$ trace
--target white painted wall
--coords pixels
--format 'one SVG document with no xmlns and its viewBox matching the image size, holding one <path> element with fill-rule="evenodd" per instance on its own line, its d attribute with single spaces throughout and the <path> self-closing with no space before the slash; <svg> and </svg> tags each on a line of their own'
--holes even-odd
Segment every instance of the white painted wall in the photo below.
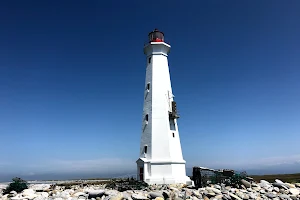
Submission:
<svg viewBox="0 0 300 200">
<path fill-rule="evenodd" d="M 175 120 L 175 130 L 170 130 L 169 116 L 170 104 L 173 100 L 172 96 L 168 100 L 169 94 L 172 94 L 172 90 L 167 56 L 170 50 L 170 45 L 163 42 L 152 42 L 143 48 L 146 55 L 147 66 L 146 71 L 146 76 L 144 94 L 143 121 L 142 122 L 142 133 L 140 147 L 140 158 L 143 158 L 144 166 L 144 180 L 149 183 L 184 183 L 191 180 L 186 176 L 185 163 L 183 159 L 178 129 L 177 120 Z M 145 123 L 145 115 L 148 114 L 148 123 Z M 144 146 L 147 145 L 147 154 L 144 154 Z M 150 83 L 150 91 L 146 89 L 148 83 Z M 151 58 L 151 63 L 148 63 L 150 56 Z"/>
</svg>

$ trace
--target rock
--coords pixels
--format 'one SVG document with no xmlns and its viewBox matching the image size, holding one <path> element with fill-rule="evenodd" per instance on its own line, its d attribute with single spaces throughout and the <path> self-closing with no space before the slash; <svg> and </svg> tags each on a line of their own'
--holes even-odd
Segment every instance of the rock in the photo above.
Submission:
<svg viewBox="0 0 300 200">
<path fill-rule="evenodd" d="M 244 194 L 244 198 L 242 199 L 247 200 L 251 197 L 247 194 Z"/>
<path fill-rule="evenodd" d="M 164 190 L 162 194 L 165 199 L 169 198 L 170 196 L 170 192 L 165 190 L 165 192 Z M 179 192 L 179 191 L 178 190 L 178 192 Z"/>
<path fill-rule="evenodd" d="M 220 190 L 215 188 L 211 188 L 212 191 L 216 194 L 221 194 L 221 191 Z"/>
<path fill-rule="evenodd" d="M 30 185 L 30 188 L 36 191 L 45 191 L 50 189 L 51 185 L 52 184 L 32 184 L 34 185 Z"/>
<path fill-rule="evenodd" d="M 222 199 L 223 197 L 223 195 L 221 194 L 216 195 L 214 198 L 217 199 Z"/>
<path fill-rule="evenodd" d="M 224 194 L 222 198 L 222 199 L 227 200 L 231 200 L 231 198 L 229 194 L 229 193 L 225 194 Z"/>
<path fill-rule="evenodd" d="M 289 195 L 285 194 L 281 194 L 279 195 L 280 199 L 289 199 Z"/>
<path fill-rule="evenodd" d="M 292 195 L 289 197 L 293 200 L 297 200 L 298 199 L 297 196 L 293 195 Z"/>
<path fill-rule="evenodd" d="M 101 197 L 104 195 L 104 190 L 90 190 L 86 191 L 88 194 L 88 198 L 92 198 Z"/>
<path fill-rule="evenodd" d="M 86 197 L 89 195 L 83 192 L 75 192 L 77 193 L 73 194 L 73 197 L 78 197 L 82 196 Z"/>
<path fill-rule="evenodd" d="M 123 198 L 123 194 L 122 193 L 118 193 L 117 195 L 110 197 L 110 200 L 122 200 Z"/>
<path fill-rule="evenodd" d="M 283 182 L 281 180 L 277 179 L 275 179 L 275 182 L 278 183 L 283 184 Z"/>
<path fill-rule="evenodd" d="M 36 192 L 32 189 L 24 189 L 22 192 L 23 196 L 24 195 L 34 194 Z"/>
<path fill-rule="evenodd" d="M 242 178 L 241 182 L 246 188 L 250 188 L 251 187 L 251 183 L 243 179 Z"/>
<path fill-rule="evenodd" d="M 220 185 L 215 184 L 214 186 L 213 184 L 213 188 L 215 188 L 221 190 L 222 189 Z"/>
<path fill-rule="evenodd" d="M 230 197 L 232 197 L 232 198 L 237 200 L 241 200 L 239 197 L 231 193 L 229 193 Z"/>
<path fill-rule="evenodd" d="M 283 184 L 289 188 L 295 188 L 297 187 L 293 184 L 289 183 L 285 183 Z"/>
<path fill-rule="evenodd" d="M 202 198 L 202 196 L 197 190 L 193 190 L 192 192 L 194 196 L 196 196 L 198 198 Z"/>
<path fill-rule="evenodd" d="M 276 187 L 286 189 L 286 190 L 289 189 L 288 187 L 281 183 L 273 183 L 273 186 Z"/>
<path fill-rule="evenodd" d="M 205 200 L 209 200 L 209 198 L 208 197 L 204 195 L 203 198 Z"/>
<path fill-rule="evenodd" d="M 291 188 L 287 191 L 289 191 L 289 193 L 295 196 L 299 195 L 300 194 L 300 190 L 299 190 L 296 188 Z"/>
<path fill-rule="evenodd" d="M 253 187 L 252 189 L 258 192 L 259 191 L 262 189 L 259 187 Z"/>
<path fill-rule="evenodd" d="M 241 192 L 237 192 L 236 194 L 239 198 L 244 199 L 244 194 Z"/>
<path fill-rule="evenodd" d="M 163 197 L 162 193 L 160 192 L 150 192 L 149 194 L 152 199 L 155 199 L 157 197 Z"/>
<path fill-rule="evenodd" d="M 279 192 L 279 188 L 277 187 L 273 187 L 273 189 L 275 192 Z"/>
<path fill-rule="evenodd" d="M 262 194 L 265 194 L 267 192 L 263 189 L 262 188 L 259 192 Z"/>
<path fill-rule="evenodd" d="M 297 187 L 300 187 L 300 183 L 295 183 L 296 188 Z"/>
<path fill-rule="evenodd" d="M 274 198 L 278 195 L 272 193 L 268 193 L 265 195 L 269 198 Z"/>
<path fill-rule="evenodd" d="M 147 200 L 148 198 L 147 197 L 140 194 L 134 194 L 130 197 L 132 197 L 132 199 L 137 200 Z"/>
<path fill-rule="evenodd" d="M 162 197 L 156 197 L 155 200 L 164 200 L 164 198 Z"/>
</svg>

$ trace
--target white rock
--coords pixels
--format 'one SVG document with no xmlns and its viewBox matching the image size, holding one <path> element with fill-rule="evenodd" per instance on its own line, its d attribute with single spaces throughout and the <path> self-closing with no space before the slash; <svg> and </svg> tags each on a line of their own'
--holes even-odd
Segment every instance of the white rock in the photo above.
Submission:
<svg viewBox="0 0 300 200">
<path fill-rule="evenodd" d="M 228 194 L 233 198 L 237 200 L 241 200 L 239 197 L 231 193 Z"/>
<path fill-rule="evenodd" d="M 283 184 L 283 182 L 281 180 L 277 179 L 275 181 L 276 183 L 280 183 Z"/>
<path fill-rule="evenodd" d="M 295 196 L 299 195 L 300 193 L 300 191 L 296 188 L 291 188 L 287 191 L 290 191 L 288 192 Z"/>
<path fill-rule="evenodd" d="M 279 192 L 279 188 L 278 187 L 274 187 L 273 190 L 277 192 Z"/>
<path fill-rule="evenodd" d="M 33 194 L 36 192 L 32 189 L 24 189 L 22 193 L 24 195 L 28 195 Z"/>
<path fill-rule="evenodd" d="M 86 193 L 82 192 L 76 192 L 76 193 L 72 195 L 75 197 L 84 196 L 88 196 Z"/>
<path fill-rule="evenodd" d="M 46 190 L 50 189 L 51 185 L 52 184 L 32 184 L 34 185 L 30 185 L 30 187 L 28 187 L 36 191 L 37 190 Z"/>
</svg>

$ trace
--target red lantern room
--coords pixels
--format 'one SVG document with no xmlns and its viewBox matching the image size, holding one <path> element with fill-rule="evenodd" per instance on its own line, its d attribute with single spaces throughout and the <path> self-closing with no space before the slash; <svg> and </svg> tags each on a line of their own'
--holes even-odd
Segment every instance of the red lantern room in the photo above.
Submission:
<svg viewBox="0 0 300 200">
<path fill-rule="evenodd" d="M 149 36 L 149 42 L 164 42 L 164 33 L 160 31 L 157 29 L 153 30 L 155 31 L 150 32 L 148 36 Z"/>
</svg>

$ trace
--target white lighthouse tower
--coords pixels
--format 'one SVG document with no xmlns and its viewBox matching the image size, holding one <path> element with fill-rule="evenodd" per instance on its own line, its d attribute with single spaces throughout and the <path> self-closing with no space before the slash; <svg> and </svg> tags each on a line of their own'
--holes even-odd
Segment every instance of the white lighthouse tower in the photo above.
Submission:
<svg viewBox="0 0 300 200">
<path fill-rule="evenodd" d="M 144 105 L 143 110 L 142 133 L 140 147 L 140 156 L 137 161 L 137 168 L 138 180 L 142 180 L 150 184 L 162 184 L 181 183 L 190 184 L 191 182 L 190 178 L 186 176 L 185 160 L 183 158 L 178 129 L 177 120 L 179 118 L 176 107 L 176 103 L 172 91 L 167 57 L 171 46 L 164 42 L 164 34 L 156 29 L 149 33 L 149 42 L 144 47 L 144 53 L 146 56 L 146 76 L 144 92 Z"/>
</svg>

